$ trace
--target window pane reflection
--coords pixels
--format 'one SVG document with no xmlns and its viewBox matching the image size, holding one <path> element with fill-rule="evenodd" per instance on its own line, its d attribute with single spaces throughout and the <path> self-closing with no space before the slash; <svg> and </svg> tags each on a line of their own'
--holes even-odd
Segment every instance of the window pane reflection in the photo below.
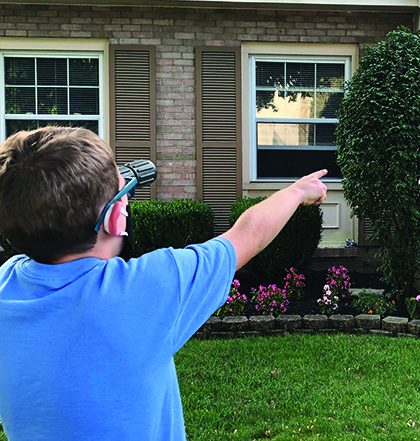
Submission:
<svg viewBox="0 0 420 441">
<path fill-rule="evenodd" d="M 94 58 L 78 58 L 76 59 L 69 59 L 69 79 L 70 85 L 87 86 L 99 86 L 99 60 Z"/>
<path fill-rule="evenodd" d="M 285 116 L 288 118 L 314 118 L 314 92 L 288 92 L 286 95 L 286 109 Z"/>
<path fill-rule="evenodd" d="M 286 63 L 286 88 L 314 88 L 315 84 L 315 63 Z"/>
<path fill-rule="evenodd" d="M 5 90 L 5 94 L 6 114 L 21 114 L 34 113 L 36 112 L 35 99 L 35 88 L 31 87 L 6 87 Z"/>
<path fill-rule="evenodd" d="M 41 87 L 37 89 L 38 97 L 38 114 L 62 115 L 66 115 L 68 113 L 67 98 L 67 88 L 45 87 Z"/>
<path fill-rule="evenodd" d="M 37 84 L 40 85 L 52 86 L 57 85 L 67 85 L 67 59 L 63 58 L 37 58 Z"/>
<path fill-rule="evenodd" d="M 337 118 L 337 112 L 339 108 L 341 101 L 344 96 L 344 93 L 324 92 L 317 92 L 316 97 L 316 118 Z"/>
<path fill-rule="evenodd" d="M 265 146 L 297 146 L 334 147 L 335 143 L 335 124 L 318 124 L 304 123 L 298 124 L 276 123 L 257 123 L 257 140 L 259 150 Z"/>
<path fill-rule="evenodd" d="M 92 115 L 99 114 L 99 89 L 83 88 L 70 88 L 70 114 Z"/>
<path fill-rule="evenodd" d="M 280 124 L 258 123 L 258 146 L 307 146 L 314 145 L 314 124 Z"/>
<path fill-rule="evenodd" d="M 14 58 L 10 57 L 5 57 L 5 85 L 35 85 L 35 60 L 32 58 L 28 58 L 18 57 Z"/>
<path fill-rule="evenodd" d="M 344 64 L 327 64 L 317 63 L 317 71 L 316 80 L 317 88 L 333 88 L 342 90 L 344 86 Z"/>
<path fill-rule="evenodd" d="M 284 88 L 284 72 L 285 68 L 284 63 L 274 62 L 263 62 L 258 61 L 256 64 L 256 85 L 262 87 L 266 86 L 270 86 L 274 88 Z"/>
</svg>

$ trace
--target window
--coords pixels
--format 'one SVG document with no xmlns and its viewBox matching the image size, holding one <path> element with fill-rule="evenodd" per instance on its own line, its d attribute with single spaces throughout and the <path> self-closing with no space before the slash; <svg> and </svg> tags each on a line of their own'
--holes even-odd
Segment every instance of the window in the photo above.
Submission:
<svg viewBox="0 0 420 441">
<path fill-rule="evenodd" d="M 251 180 L 292 180 L 322 168 L 329 168 L 328 178 L 341 178 L 341 173 L 336 163 L 335 126 L 338 121 L 336 115 L 340 102 L 344 95 L 344 82 L 350 78 L 350 57 L 327 57 L 289 56 L 285 57 L 266 55 L 250 56 L 251 124 Z"/>
<path fill-rule="evenodd" d="M 55 52 L 34 54 L 29 52 L 23 53 L 6 51 L 1 54 L 2 87 L 4 91 L 0 105 L 0 116 L 2 120 L 1 138 L 4 139 L 20 130 L 29 130 L 48 125 L 74 126 L 85 127 L 102 136 L 103 128 L 103 100 L 101 95 L 102 85 L 102 55 L 98 53 L 86 53 L 64 54 Z"/>
</svg>

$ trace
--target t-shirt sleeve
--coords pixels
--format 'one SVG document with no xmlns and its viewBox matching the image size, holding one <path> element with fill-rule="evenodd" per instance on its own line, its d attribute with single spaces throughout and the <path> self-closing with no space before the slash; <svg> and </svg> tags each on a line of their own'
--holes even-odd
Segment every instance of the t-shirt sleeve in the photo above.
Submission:
<svg viewBox="0 0 420 441">
<path fill-rule="evenodd" d="M 219 237 L 198 245 L 193 245 L 181 250 L 171 250 L 178 271 L 179 285 L 179 307 L 177 313 L 177 319 L 174 325 L 174 353 L 182 347 L 185 343 L 202 325 L 209 317 L 213 313 L 226 302 L 236 267 L 236 252 L 230 241 Z"/>
</svg>

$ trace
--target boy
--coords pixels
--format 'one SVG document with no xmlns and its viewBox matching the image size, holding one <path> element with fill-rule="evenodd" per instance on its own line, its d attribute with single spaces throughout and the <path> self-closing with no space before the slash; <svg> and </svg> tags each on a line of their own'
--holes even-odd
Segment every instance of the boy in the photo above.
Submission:
<svg viewBox="0 0 420 441">
<path fill-rule="evenodd" d="M 48 127 L 29 132 L 19 132 L 0 145 L 0 228 L 13 245 L 24 253 L 9 260 L 0 269 L 0 417 L 10 441 L 44 440 L 52 441 L 79 440 L 169 441 L 186 439 L 173 355 L 226 299 L 235 272 L 275 237 L 299 205 L 321 204 L 326 196 L 326 187 L 319 179 L 326 174 L 326 169 L 305 177 L 245 212 L 231 229 L 224 234 L 205 243 L 180 250 L 168 249 L 158 250 L 127 262 L 119 257 L 127 244 L 127 196 L 124 192 L 125 182 L 119 173 L 110 150 L 100 138 L 85 129 Z M 120 199 L 103 211 L 118 192 Z"/>
</svg>

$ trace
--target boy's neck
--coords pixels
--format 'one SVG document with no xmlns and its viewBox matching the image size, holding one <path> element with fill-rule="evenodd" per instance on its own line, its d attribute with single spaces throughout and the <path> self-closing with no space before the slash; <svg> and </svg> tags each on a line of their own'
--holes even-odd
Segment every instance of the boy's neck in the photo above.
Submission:
<svg viewBox="0 0 420 441">
<path fill-rule="evenodd" d="M 71 261 L 89 257 L 92 257 L 107 261 L 114 257 L 118 256 L 122 250 L 123 242 L 123 238 L 120 236 L 112 236 L 104 232 L 102 227 L 98 234 L 98 239 L 96 243 L 93 248 L 85 252 L 81 253 L 69 254 L 64 256 L 51 263 L 54 264 L 59 264 L 69 262 Z"/>
</svg>

